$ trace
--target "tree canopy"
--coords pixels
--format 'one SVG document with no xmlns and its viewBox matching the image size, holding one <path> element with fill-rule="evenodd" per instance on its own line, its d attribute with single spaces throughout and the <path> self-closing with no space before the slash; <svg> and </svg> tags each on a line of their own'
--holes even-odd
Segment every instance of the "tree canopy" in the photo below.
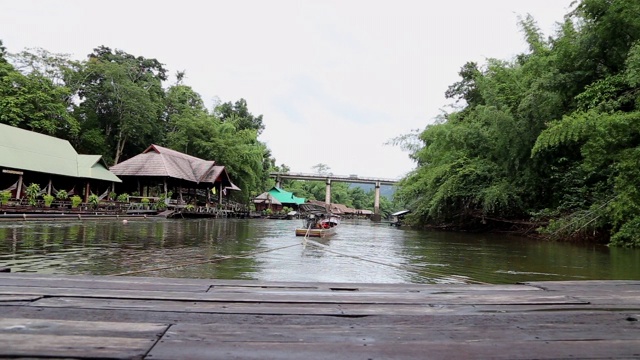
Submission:
<svg viewBox="0 0 640 360">
<path fill-rule="evenodd" d="M 138 154 L 153 143 L 198 157 L 214 160 L 225 167 L 233 180 L 243 191 L 233 193 L 238 201 L 247 202 L 250 194 L 264 189 L 269 179 L 269 171 L 275 162 L 268 147 L 257 139 L 264 127 L 262 115 L 252 115 L 245 99 L 223 104 L 210 112 L 205 106 L 200 95 L 184 82 L 184 72 L 177 72 L 177 82 L 167 86 L 168 71 L 159 60 L 130 54 L 124 51 L 103 46 L 96 47 L 84 61 L 73 61 L 64 55 L 50 53 L 43 49 L 27 50 L 17 54 L 9 54 L 0 41 L 0 122 L 69 140 L 80 153 L 101 154 L 108 163 L 114 164 Z"/>
<path fill-rule="evenodd" d="M 640 2 L 619 0 L 581 0 L 567 16 L 553 37 L 545 38 L 531 17 L 524 18 L 519 23 L 530 50 L 510 60 L 489 59 L 482 65 L 472 62 L 463 65 L 460 72 L 461 80 L 448 88 L 446 96 L 458 101 L 460 107 L 444 116 L 444 121 L 427 126 L 419 135 L 420 146 L 405 143 L 412 137 L 397 138 L 398 142 L 410 151 L 419 166 L 401 182 L 396 196 L 412 208 L 409 220 L 415 224 L 471 229 L 519 229 L 525 231 L 537 230 L 539 234 L 559 239 L 595 239 L 625 246 L 640 246 L 640 235 L 637 231 L 640 220 L 640 165 L 640 17 Z"/>
</svg>

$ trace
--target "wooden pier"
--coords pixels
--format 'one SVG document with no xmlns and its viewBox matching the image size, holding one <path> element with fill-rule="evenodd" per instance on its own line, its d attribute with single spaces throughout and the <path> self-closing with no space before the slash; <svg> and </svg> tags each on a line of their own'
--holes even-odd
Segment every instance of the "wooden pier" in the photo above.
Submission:
<svg viewBox="0 0 640 360">
<path fill-rule="evenodd" d="M 541 282 L 509 285 L 447 285 L 319 283 L 301 283 L 126 277 L 66 276 L 0 272 L 0 358 L 31 358 L 200 359 L 457 359 L 481 358 L 504 359 L 615 359 L 640 357 L 640 281 Z"/>
</svg>

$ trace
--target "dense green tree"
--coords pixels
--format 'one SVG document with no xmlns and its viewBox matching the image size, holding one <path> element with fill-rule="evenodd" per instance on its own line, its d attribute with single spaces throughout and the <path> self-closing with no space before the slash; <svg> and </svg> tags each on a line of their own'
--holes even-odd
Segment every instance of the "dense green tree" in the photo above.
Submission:
<svg viewBox="0 0 640 360">
<path fill-rule="evenodd" d="M 164 107 L 162 81 L 167 80 L 166 71 L 159 61 L 142 57 L 136 57 L 120 50 L 112 50 L 101 45 L 90 54 L 82 69 L 75 75 L 79 79 L 77 92 L 80 102 L 76 114 L 81 121 L 83 129 L 80 142 L 81 150 L 104 149 L 106 144 L 110 153 L 103 154 L 115 164 L 123 158 L 130 157 L 140 152 L 150 144 L 156 142 L 162 138 L 163 129 L 161 120 Z M 105 140 L 100 139 L 101 134 Z"/>
<path fill-rule="evenodd" d="M 229 102 L 218 105 L 215 109 L 215 114 L 222 122 L 232 122 L 238 130 L 254 129 L 259 136 L 264 129 L 263 119 L 263 115 L 255 116 L 249 112 L 246 100 L 245 99 L 241 99 L 233 103 Z"/>
<path fill-rule="evenodd" d="M 165 89 L 162 83 L 167 80 L 166 69 L 159 61 L 100 46 L 93 51 L 85 61 L 71 61 L 65 56 L 49 53 L 45 50 L 26 51 L 13 55 L 8 54 L 0 41 L 0 121 L 9 124 L 71 140 L 79 152 L 102 154 L 107 161 L 116 163 L 137 154 L 154 142 L 188 154 L 215 161 L 226 168 L 232 179 L 243 191 L 231 193 L 238 201 L 248 201 L 250 194 L 264 188 L 269 180 L 269 171 L 276 165 L 269 149 L 256 138 L 264 128 L 261 116 L 254 116 L 249 112 L 246 102 L 242 99 L 234 104 L 223 104 L 214 115 L 206 109 L 199 94 L 183 83 L 185 71 L 176 73 L 177 82 Z"/>
<path fill-rule="evenodd" d="M 57 85 L 47 72 L 41 68 L 24 66 L 23 72 L 17 70 L 12 64 L 8 62 L 6 50 L 0 43 L 0 122 L 37 132 L 65 138 L 77 135 L 79 131 L 78 122 L 71 115 L 68 110 L 70 106 L 71 90 L 65 86 Z M 22 54 L 11 56 L 15 63 L 28 58 L 33 55 L 24 51 Z M 47 56 L 44 60 L 52 58 Z"/>
<path fill-rule="evenodd" d="M 640 198 L 637 194 L 640 134 L 638 109 L 640 76 L 640 2 L 617 0 L 584 0 L 578 3 L 559 28 L 555 38 L 544 39 L 531 16 L 522 20 L 520 25 L 530 50 L 510 61 L 491 59 L 483 66 L 468 62 L 460 72 L 462 80 L 449 87 L 446 96 L 465 101 L 465 107 L 444 116 L 444 120 L 429 126 L 418 136 L 422 146 L 416 148 L 410 136 L 396 138 L 396 143 L 409 150 L 418 167 L 400 183 L 397 200 L 414 210 L 409 220 L 417 224 L 447 225 L 463 228 L 483 228 L 524 223 L 531 218 L 547 225 L 539 230 L 556 238 L 611 238 L 612 244 L 640 246 L 640 239 L 635 230 L 640 222 Z"/>
</svg>

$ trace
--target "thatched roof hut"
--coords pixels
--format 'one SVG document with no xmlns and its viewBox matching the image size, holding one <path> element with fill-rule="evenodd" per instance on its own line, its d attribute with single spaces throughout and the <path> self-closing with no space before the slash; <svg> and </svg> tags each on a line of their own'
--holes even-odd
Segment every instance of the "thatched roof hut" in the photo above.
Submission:
<svg viewBox="0 0 640 360">
<path fill-rule="evenodd" d="M 165 193 L 168 187 L 204 189 L 213 189 L 221 195 L 228 190 L 240 190 L 232 181 L 223 165 L 216 165 L 215 161 L 202 159 L 157 145 L 151 145 L 142 153 L 136 156 L 111 167 L 111 171 L 123 179 L 125 183 L 135 180 L 148 185 L 154 183 L 163 184 Z"/>
</svg>

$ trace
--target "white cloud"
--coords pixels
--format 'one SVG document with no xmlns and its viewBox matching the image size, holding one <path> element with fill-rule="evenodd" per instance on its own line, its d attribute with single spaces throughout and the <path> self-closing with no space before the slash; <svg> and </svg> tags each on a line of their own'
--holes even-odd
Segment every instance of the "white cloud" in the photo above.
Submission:
<svg viewBox="0 0 640 360">
<path fill-rule="evenodd" d="M 205 1 L 187 0 L 179 1 L 116 0 L 111 2 L 24 0 L 0 1 L 0 37 L 9 51 L 16 52 L 28 47 L 41 47 L 53 52 L 69 53 L 80 60 L 99 45 L 121 49 L 135 55 L 157 58 L 172 72 L 186 70 L 188 84 L 201 94 L 208 105 L 217 97 L 225 102 L 246 98 L 251 113 L 263 115 L 266 129 L 261 139 L 268 144 L 278 164 L 286 164 L 294 171 L 309 172 L 314 164 L 326 163 L 335 174 L 354 174 L 393 178 L 409 172 L 414 167 L 407 154 L 396 148 L 383 145 L 388 139 L 428 125 L 447 103 L 444 93 L 448 86 L 458 80 L 457 70 L 467 61 L 483 62 L 488 57 L 507 59 L 527 49 L 517 26 L 518 17 L 531 13 L 546 34 L 551 36 L 554 23 L 561 21 L 572 0 L 454 0 L 443 2 L 412 0 L 354 0 L 310 1 L 276 0 Z"/>
</svg>

